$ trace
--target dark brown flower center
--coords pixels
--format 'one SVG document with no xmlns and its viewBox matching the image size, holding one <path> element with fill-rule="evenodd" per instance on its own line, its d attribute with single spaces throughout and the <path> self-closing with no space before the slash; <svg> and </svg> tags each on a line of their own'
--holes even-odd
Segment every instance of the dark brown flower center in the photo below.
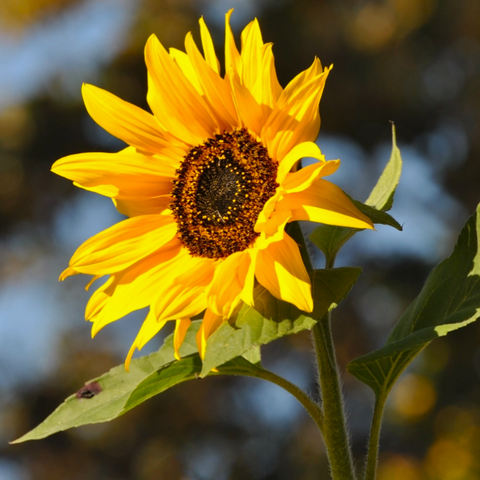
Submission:
<svg viewBox="0 0 480 480">
<path fill-rule="evenodd" d="M 177 223 L 178 237 L 189 250 L 191 255 L 212 258 L 224 258 L 236 252 L 246 250 L 259 234 L 254 231 L 255 223 L 267 200 L 273 196 L 278 186 L 276 179 L 278 163 L 270 158 L 266 148 L 252 137 L 246 129 L 239 129 L 229 133 L 218 134 L 198 146 L 191 148 L 185 156 L 177 173 L 172 194 L 173 199 L 170 205 Z"/>
</svg>

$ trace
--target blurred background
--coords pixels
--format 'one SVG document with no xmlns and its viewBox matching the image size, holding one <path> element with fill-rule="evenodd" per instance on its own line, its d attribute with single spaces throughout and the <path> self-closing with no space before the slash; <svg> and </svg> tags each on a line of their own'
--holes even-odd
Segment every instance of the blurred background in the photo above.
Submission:
<svg viewBox="0 0 480 480">
<path fill-rule="evenodd" d="M 89 294 L 83 288 L 87 280 L 78 276 L 59 284 L 56 280 L 79 243 L 121 219 L 109 199 L 74 188 L 70 182 L 49 172 L 52 162 L 65 155 L 87 151 L 118 151 L 123 145 L 90 120 L 79 95 L 82 82 L 92 83 L 146 109 L 146 74 L 142 49 L 149 35 L 155 32 L 165 46 L 181 48 L 188 30 L 198 39 L 198 17 L 204 15 L 223 59 L 224 13 L 234 6 L 232 21 L 238 44 L 240 30 L 256 16 L 260 21 L 264 40 L 273 42 L 279 79 L 283 86 L 318 56 L 325 65 L 334 64 L 321 104 L 322 130 L 317 143 L 329 159 L 341 158 L 342 166 L 331 179 L 358 200 L 365 200 L 387 160 L 391 150 L 391 124 L 394 120 L 405 166 L 392 213 L 404 227 L 403 233 L 379 226 L 376 232 L 359 233 L 342 252 L 337 265 L 361 265 L 364 273 L 348 299 L 334 314 L 335 339 L 342 368 L 352 359 L 382 345 L 395 321 L 418 293 L 430 269 L 450 253 L 460 229 L 480 200 L 480 3 L 472 0 L 133 0 L 1 0 L 0 13 L 0 480 L 140 479 L 197 480 L 289 479 L 304 480 L 328 478 L 325 451 L 314 424 L 293 398 L 275 386 L 250 379 L 223 377 L 182 384 L 110 423 L 79 428 L 40 441 L 12 446 L 7 444 L 38 424 L 83 383 L 122 362 L 146 313 L 140 312 L 108 326 L 92 341 L 83 313 Z M 382 440 L 379 480 L 480 480 L 480 322 L 433 342 L 402 376 L 388 404 Z M 266 346 L 263 351 L 265 365 L 311 392 L 314 373 L 308 332 Z M 346 373 L 343 378 L 357 464 L 362 465 L 374 397 L 368 389 Z M 158 349 L 163 339 L 157 338 L 142 354 Z"/>
</svg>

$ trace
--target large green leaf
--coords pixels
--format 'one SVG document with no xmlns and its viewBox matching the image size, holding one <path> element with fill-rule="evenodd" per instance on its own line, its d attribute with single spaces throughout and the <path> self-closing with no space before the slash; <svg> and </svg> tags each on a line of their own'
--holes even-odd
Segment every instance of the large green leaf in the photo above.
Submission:
<svg viewBox="0 0 480 480">
<path fill-rule="evenodd" d="M 154 372 L 146 378 L 134 389 L 125 405 L 125 410 L 128 410 L 142 403 L 148 399 L 164 391 L 173 386 L 186 381 L 197 379 L 202 369 L 202 361 L 197 353 L 165 366 Z M 250 362 L 242 357 L 238 357 L 217 368 L 217 371 L 208 373 L 211 375 L 241 375 L 246 376 L 261 377 L 262 368 Z"/>
<path fill-rule="evenodd" d="M 257 286 L 254 291 L 255 308 L 244 305 L 233 318 L 234 326 L 226 322 L 222 324 L 208 340 L 201 376 L 206 376 L 213 369 L 245 353 L 253 347 L 268 343 L 283 336 L 293 334 L 313 327 L 319 318 L 323 316 L 329 309 L 337 305 L 348 293 L 356 281 L 361 271 L 359 268 L 343 268 L 314 271 L 312 281 L 312 293 L 314 300 L 314 312 L 307 314 L 289 303 L 281 301 L 272 296 L 263 286 Z"/>
<path fill-rule="evenodd" d="M 392 124 L 392 150 L 390 158 L 384 170 L 372 191 L 365 204 L 352 199 L 353 202 L 360 211 L 370 218 L 374 224 L 383 224 L 391 226 L 399 230 L 403 230 L 399 223 L 389 215 L 385 213 L 392 207 L 395 191 L 401 175 L 402 163 L 400 152 L 396 144 L 396 137 L 395 128 Z M 333 261 L 341 247 L 358 232 L 363 230 L 327 225 L 320 225 L 310 234 L 309 238 L 317 247 L 321 249 L 327 259 Z"/>
<path fill-rule="evenodd" d="M 43 422 L 25 435 L 12 443 L 17 443 L 46 437 L 54 433 L 83 425 L 108 421 L 118 417 L 127 411 L 125 404 L 133 391 L 143 380 L 163 366 L 168 364 L 174 360 L 173 335 L 169 335 L 158 352 L 133 360 L 130 364 L 130 371 L 126 372 L 123 365 L 118 366 L 101 376 L 86 383 L 97 382 L 101 388 L 101 392 L 91 398 L 79 398 L 74 394 L 69 397 Z M 180 350 L 181 356 L 187 356 L 197 351 L 195 336 L 201 321 L 194 321 L 188 331 L 184 342 Z"/>
<path fill-rule="evenodd" d="M 479 205 L 475 213 L 464 226 L 451 256 L 439 264 L 430 274 L 420 294 L 401 317 L 383 348 L 354 360 L 348 367 L 349 372 L 371 387 L 377 395 L 386 395 L 399 375 L 420 351 L 432 340 L 475 321 L 480 315 L 480 234 Z"/>
</svg>

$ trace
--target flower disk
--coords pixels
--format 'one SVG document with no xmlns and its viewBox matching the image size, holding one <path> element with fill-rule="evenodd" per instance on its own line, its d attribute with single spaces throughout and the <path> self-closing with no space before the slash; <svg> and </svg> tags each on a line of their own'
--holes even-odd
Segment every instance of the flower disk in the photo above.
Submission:
<svg viewBox="0 0 480 480">
<path fill-rule="evenodd" d="M 255 223 L 267 200 L 273 196 L 278 186 L 276 180 L 278 164 L 269 157 L 266 148 L 258 142 L 243 128 L 230 133 L 219 134 L 200 145 L 189 150 L 177 173 L 178 177 L 174 182 L 175 187 L 172 192 L 173 201 L 170 205 L 178 226 L 178 237 L 188 249 L 191 255 L 217 259 L 226 257 L 236 252 L 246 250 L 259 235 L 254 229 Z"/>
</svg>

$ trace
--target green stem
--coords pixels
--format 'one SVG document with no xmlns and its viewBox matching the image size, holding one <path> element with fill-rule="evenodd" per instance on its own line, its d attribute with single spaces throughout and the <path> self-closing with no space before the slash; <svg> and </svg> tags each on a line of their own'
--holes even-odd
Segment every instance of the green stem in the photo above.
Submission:
<svg viewBox="0 0 480 480">
<path fill-rule="evenodd" d="M 343 398 L 331 331 L 330 314 L 326 314 L 313 328 L 313 336 L 318 363 L 324 418 L 324 438 L 327 449 L 333 480 L 355 480 L 355 476 L 344 411 Z"/>
<path fill-rule="evenodd" d="M 376 399 L 375 407 L 372 422 L 369 441 L 366 467 L 364 480 L 375 480 L 376 476 L 378 460 L 379 443 L 381 427 L 384 409 L 386 401 L 387 395 L 380 394 Z"/>
<path fill-rule="evenodd" d="M 323 433 L 324 427 L 324 416 L 321 407 L 305 392 L 296 385 L 268 370 L 262 368 L 256 369 L 254 371 L 247 369 L 244 372 L 240 373 L 237 368 L 234 374 L 264 379 L 281 387 L 294 396 L 304 407 L 315 422 L 321 432 Z M 211 375 L 225 375 L 225 366 L 217 373 L 211 373 Z"/>
<path fill-rule="evenodd" d="M 333 480 L 355 480 L 355 476 L 352 457 L 346 425 L 340 380 L 331 330 L 330 312 L 313 327 L 313 336 L 316 352 L 323 406 L 323 427 L 321 429 L 327 449 Z M 305 240 L 298 222 L 292 222 L 288 227 L 288 232 L 299 245 L 304 263 L 309 272 L 313 271 Z M 335 255 L 326 260 L 326 269 L 334 267 Z"/>
<path fill-rule="evenodd" d="M 330 269 L 334 267 L 334 264 L 336 256 L 336 251 L 335 254 L 333 256 L 326 258 L 325 267 L 325 269 Z"/>
</svg>

